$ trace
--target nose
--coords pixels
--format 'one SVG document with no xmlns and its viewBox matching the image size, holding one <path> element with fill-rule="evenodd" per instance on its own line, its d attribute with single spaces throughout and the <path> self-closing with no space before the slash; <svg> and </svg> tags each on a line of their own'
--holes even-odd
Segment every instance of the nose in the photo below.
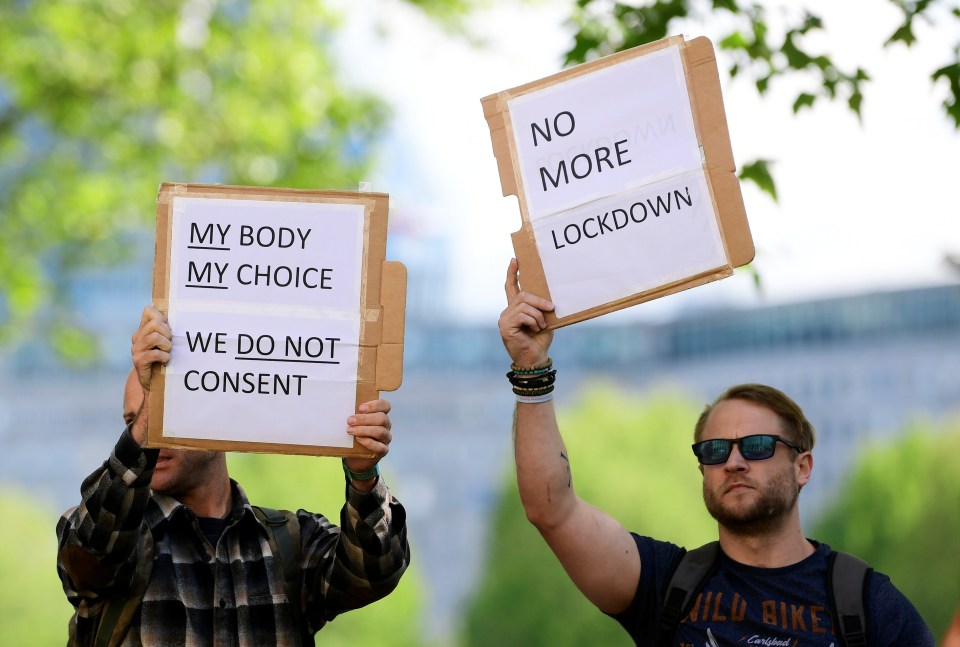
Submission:
<svg viewBox="0 0 960 647">
<path fill-rule="evenodd" d="M 739 450 L 739 443 L 733 445 L 729 456 L 724 466 L 725 470 L 730 471 L 747 471 L 749 468 L 749 463 L 742 455 Z"/>
</svg>

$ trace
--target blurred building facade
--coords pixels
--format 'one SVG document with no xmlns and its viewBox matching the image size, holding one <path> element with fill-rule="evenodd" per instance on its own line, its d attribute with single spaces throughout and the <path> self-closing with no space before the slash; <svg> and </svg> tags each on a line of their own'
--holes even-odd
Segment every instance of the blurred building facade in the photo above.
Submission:
<svg viewBox="0 0 960 647">
<path fill-rule="evenodd" d="M 706 312 L 659 324 L 591 322 L 558 331 L 552 352 L 559 374 L 559 405 L 570 404 L 578 387 L 595 378 L 611 381 L 640 396 L 671 387 L 705 403 L 734 383 L 759 381 L 783 389 L 802 405 L 818 430 L 816 477 L 800 499 L 808 522 L 829 500 L 865 443 L 897 434 L 911 420 L 946 416 L 960 411 L 960 287 L 947 285 L 766 307 Z M 401 254 L 410 270 L 403 388 L 387 396 L 392 402 L 395 440 L 386 466 L 397 494 L 407 507 L 420 568 L 427 582 L 429 632 L 436 636 L 451 632 L 483 564 L 489 516 L 510 473 L 512 395 L 504 376 L 508 363 L 493 319 L 486 325 L 461 325 L 443 320 L 435 296 L 444 293 L 442 268 L 417 262 L 433 254 Z M 150 296 L 150 272 L 141 265 L 78 276 L 70 287 L 84 328 L 97 332 L 102 351 L 97 367 L 80 370 L 66 367 L 45 346 L 34 342 L 0 356 L 0 478 L 47 499 L 58 511 L 76 502 L 80 481 L 107 456 L 120 430 L 122 384 L 130 365 L 129 339 Z M 393 249 L 426 251 L 413 240 Z"/>
</svg>

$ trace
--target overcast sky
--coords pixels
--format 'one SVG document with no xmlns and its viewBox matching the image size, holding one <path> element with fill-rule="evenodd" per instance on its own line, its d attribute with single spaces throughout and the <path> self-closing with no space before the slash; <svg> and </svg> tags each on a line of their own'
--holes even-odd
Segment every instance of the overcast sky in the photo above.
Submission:
<svg viewBox="0 0 960 647">
<path fill-rule="evenodd" d="M 806 2 L 824 17 L 829 34 L 810 43 L 835 57 L 842 68 L 865 66 L 874 78 L 865 94 L 862 125 L 842 104 L 821 104 L 795 117 L 790 109 L 798 82 L 776 84 L 768 97 L 759 98 L 746 78 L 729 81 L 721 58 L 721 80 L 734 153 L 739 165 L 759 157 L 772 159 L 781 200 L 777 204 L 750 185 L 744 185 L 744 197 L 765 290 L 758 296 L 748 275 L 741 275 L 627 311 L 623 316 L 665 316 L 683 308 L 744 301 L 770 303 L 942 282 L 953 278 L 943 259 L 946 252 L 960 253 L 960 207 L 957 200 L 959 134 L 941 113 L 945 87 L 932 87 L 928 74 L 948 61 L 951 45 L 960 39 L 955 19 L 938 29 L 918 24 L 919 48 L 880 47 L 899 22 L 896 9 L 876 0 L 865 22 L 862 3 Z M 474 320 L 495 318 L 503 306 L 502 278 L 512 251 L 509 235 L 520 226 L 517 198 L 502 196 L 488 131 L 479 102 L 482 97 L 558 72 L 572 37 L 562 23 L 571 2 L 546 1 L 525 6 L 504 2 L 469 19 L 469 31 L 485 43 L 477 46 L 447 35 L 402 2 L 379 0 L 352 1 L 343 46 L 351 81 L 377 91 L 395 107 L 393 126 L 373 188 L 391 194 L 391 214 L 421 231 L 448 240 L 450 300 L 458 316 Z M 682 33 L 688 38 L 719 35 L 690 25 Z"/>
</svg>

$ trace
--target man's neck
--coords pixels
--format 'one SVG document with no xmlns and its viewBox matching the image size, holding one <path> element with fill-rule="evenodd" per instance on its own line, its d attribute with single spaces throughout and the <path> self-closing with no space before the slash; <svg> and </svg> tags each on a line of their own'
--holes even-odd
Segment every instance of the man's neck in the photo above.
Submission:
<svg viewBox="0 0 960 647">
<path fill-rule="evenodd" d="M 190 508 L 198 517 L 225 518 L 232 507 L 232 489 L 228 475 L 225 470 L 207 480 L 202 487 L 193 490 L 178 498 L 180 502 Z"/>
<path fill-rule="evenodd" d="M 800 526 L 799 518 L 790 517 L 784 523 L 763 533 L 751 534 L 739 533 L 723 526 L 719 527 L 720 545 L 726 555 L 737 562 L 755 567 L 774 568 L 787 566 L 797 563 L 812 554 L 815 548 L 805 536 Z"/>
</svg>

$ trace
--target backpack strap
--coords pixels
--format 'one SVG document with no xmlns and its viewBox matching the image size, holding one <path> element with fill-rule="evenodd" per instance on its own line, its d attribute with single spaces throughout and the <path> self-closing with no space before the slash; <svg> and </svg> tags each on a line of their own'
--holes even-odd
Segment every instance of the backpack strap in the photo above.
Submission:
<svg viewBox="0 0 960 647">
<path fill-rule="evenodd" d="M 850 554 L 835 551 L 830 554 L 828 565 L 828 599 L 834 613 L 836 629 L 846 647 L 867 647 L 868 618 L 865 610 L 865 599 L 867 591 L 867 579 L 872 570 L 866 562 Z"/>
<path fill-rule="evenodd" d="M 703 585 L 715 568 L 719 554 L 719 542 L 714 541 L 683 554 L 667 584 L 660 615 L 658 635 L 658 645 L 665 647 L 670 644 L 684 614 L 688 612 L 696 593 L 700 591 Z"/>
<path fill-rule="evenodd" d="M 93 647 L 117 647 L 126 635 L 139 609 L 152 575 L 154 560 L 154 543 L 152 533 L 148 531 L 142 535 L 138 547 L 139 556 L 136 567 L 136 573 L 130 589 L 107 599 L 101 612 Z"/>
<path fill-rule="evenodd" d="M 301 549 L 299 521 L 295 513 L 285 510 L 279 510 L 258 506 L 252 506 L 255 515 L 267 531 L 268 538 L 273 554 L 280 562 L 284 577 L 284 587 L 291 604 L 295 620 L 303 635 L 307 637 L 307 629 L 302 619 L 301 574 L 300 565 Z"/>
</svg>

